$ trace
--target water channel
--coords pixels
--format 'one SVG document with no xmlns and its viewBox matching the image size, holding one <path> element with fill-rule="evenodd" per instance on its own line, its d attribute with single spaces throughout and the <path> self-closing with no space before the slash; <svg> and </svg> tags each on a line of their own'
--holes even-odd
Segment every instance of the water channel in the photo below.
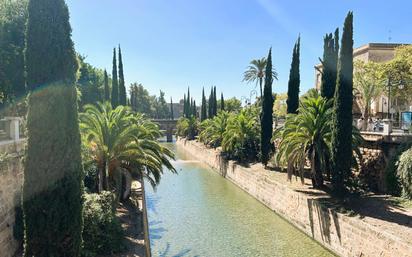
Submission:
<svg viewBox="0 0 412 257">
<path fill-rule="evenodd" d="M 174 144 L 169 144 L 176 153 L 176 161 L 173 163 L 179 174 L 164 173 L 160 184 L 155 192 L 147 183 L 146 193 L 152 256 L 167 257 L 197 257 L 247 257 L 262 256 L 266 257 L 279 256 L 285 257 L 294 256 L 300 257 L 311 256 L 334 256 L 334 255 L 259 202 L 205 165 L 197 161 Z"/>
</svg>

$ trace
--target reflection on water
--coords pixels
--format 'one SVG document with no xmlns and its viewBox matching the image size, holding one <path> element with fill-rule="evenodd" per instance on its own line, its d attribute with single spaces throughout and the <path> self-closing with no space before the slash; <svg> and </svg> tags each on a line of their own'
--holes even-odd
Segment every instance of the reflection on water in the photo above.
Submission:
<svg viewBox="0 0 412 257">
<path fill-rule="evenodd" d="M 174 164 L 179 174 L 165 173 L 157 190 L 153 191 L 150 185 L 146 186 L 147 204 L 152 255 L 168 257 L 199 256 L 214 257 L 247 256 L 333 256 L 332 254 L 264 206 L 231 183 L 178 149 L 174 145 L 170 144 L 177 154 L 177 160 Z"/>
</svg>

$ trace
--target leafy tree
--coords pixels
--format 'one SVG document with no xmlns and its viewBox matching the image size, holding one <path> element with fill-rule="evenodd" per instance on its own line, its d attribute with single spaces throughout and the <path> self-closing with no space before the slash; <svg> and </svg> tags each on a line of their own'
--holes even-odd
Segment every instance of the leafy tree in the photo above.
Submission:
<svg viewBox="0 0 412 257">
<path fill-rule="evenodd" d="M 323 186 L 323 172 L 328 172 L 330 168 L 330 164 L 329 160 L 332 152 L 331 145 L 332 130 L 333 102 L 317 95 L 313 97 L 310 96 L 302 98 L 297 114 L 288 114 L 284 127 L 274 131 L 274 140 L 278 138 L 280 142 L 275 158 L 275 162 L 280 166 L 287 166 L 289 180 L 293 174 L 298 173 L 303 183 L 304 168 L 307 160 L 309 160 L 311 169 L 310 169 L 312 184 L 315 188 L 319 188 Z M 362 138 L 358 130 L 354 127 L 351 141 L 353 147 L 351 155 L 352 159 L 360 158 L 359 148 Z"/>
<path fill-rule="evenodd" d="M 80 63 L 79 78 L 77 82 L 77 85 L 81 93 L 81 99 L 80 103 L 81 107 L 87 104 L 93 104 L 101 100 L 101 85 L 104 84 L 104 74 L 101 70 L 97 69 L 85 61 L 85 57 L 79 56 Z"/>
<path fill-rule="evenodd" d="M 265 57 L 260 58 L 262 59 L 256 59 L 252 60 L 243 75 L 243 81 L 250 83 L 255 81 L 257 86 L 259 83 L 260 89 L 260 96 L 262 99 L 263 93 L 262 88 L 265 77 L 266 67 L 267 61 Z M 277 75 L 278 75 L 275 69 L 273 68 L 271 72 L 272 78 L 277 80 Z"/>
<path fill-rule="evenodd" d="M 397 169 L 397 175 L 402 186 L 402 192 L 403 196 L 409 199 L 412 199 L 412 148 L 411 148 L 402 153 L 399 159 L 399 161 Z"/>
<path fill-rule="evenodd" d="M 151 96 L 150 96 L 148 91 L 144 88 L 142 84 L 133 83 L 130 88 L 131 102 L 131 106 L 133 111 L 137 112 L 142 113 L 150 117 L 152 117 L 156 116 L 156 111 L 155 98 L 157 97 Z"/>
<path fill-rule="evenodd" d="M 167 148 L 157 142 L 157 138 L 162 136 L 158 126 L 144 118 L 141 114 L 134 114 L 129 107 L 119 106 L 115 109 L 111 108 L 111 103 L 107 102 L 102 104 L 85 106 L 85 112 L 80 114 L 82 136 L 83 142 L 88 150 L 85 158 L 93 162 L 98 168 L 99 191 L 116 189 L 118 198 L 124 199 L 128 196 L 128 192 L 122 191 L 122 184 L 126 182 L 129 186 L 125 187 L 130 189 L 131 180 L 126 178 L 131 174 L 137 174 L 140 178 L 145 177 L 154 187 L 158 184 L 163 171 L 163 165 L 173 172 L 175 171 L 168 159 L 174 157 L 173 153 Z"/>
<path fill-rule="evenodd" d="M 117 67 L 116 50 L 116 48 L 114 48 L 113 51 L 113 55 L 112 74 L 112 84 L 111 103 L 113 108 L 117 107 L 119 104 L 119 91 Z"/>
<path fill-rule="evenodd" d="M 204 87 L 202 90 L 202 97 L 201 114 L 201 121 L 203 121 L 207 119 L 207 103 L 206 98 L 204 92 Z"/>
<path fill-rule="evenodd" d="M 353 84 L 353 13 L 349 12 L 345 20 L 343 31 L 340 55 L 339 57 L 338 76 L 336 86 L 334 105 L 333 127 L 332 132 L 332 181 L 333 189 L 337 196 L 342 197 L 346 190 L 345 185 L 351 173 L 352 159 L 352 144 L 351 146 L 352 128 Z"/>
<path fill-rule="evenodd" d="M 283 94 L 276 94 L 276 97 L 274 102 L 273 113 L 274 113 L 276 117 L 286 117 L 287 111 L 287 106 L 286 102 L 287 98 L 287 94 L 285 93 L 281 93 Z"/>
<path fill-rule="evenodd" d="M 381 94 L 383 90 L 385 85 L 385 81 L 383 69 L 381 64 L 370 62 L 366 63 L 362 61 L 356 61 L 354 64 L 355 68 L 354 75 L 354 90 L 356 94 L 358 94 L 357 100 L 362 110 L 362 114 L 365 120 L 368 120 L 370 113 L 370 109 L 372 102 L 378 98 Z M 364 125 L 367 125 L 366 121 Z"/>
<path fill-rule="evenodd" d="M 270 160 L 270 156 L 272 145 L 271 147 L 271 142 L 273 123 L 273 105 L 274 101 L 272 93 L 272 87 L 273 79 L 270 75 L 265 77 L 265 82 L 263 98 L 261 120 L 261 145 L 260 143 L 261 149 L 261 159 L 266 168 L 269 158 Z M 266 74 L 271 72 L 272 68 L 272 63 L 271 48 L 267 57 Z"/>
<path fill-rule="evenodd" d="M 240 111 L 242 107 L 241 106 L 241 101 L 238 99 L 234 97 L 227 99 L 224 100 L 224 106 L 226 111 L 231 112 L 238 112 Z M 219 104 L 221 105 L 220 99 L 218 103 Z"/>
<path fill-rule="evenodd" d="M 104 70 L 104 100 L 106 101 L 110 101 L 110 93 L 109 80 L 108 75 L 106 70 Z"/>
<path fill-rule="evenodd" d="M 162 119 L 168 119 L 166 118 L 170 117 L 170 110 L 167 105 L 165 98 L 165 94 L 164 92 L 160 90 L 160 93 L 158 98 L 156 102 L 157 102 L 156 111 L 157 109 L 157 118 Z"/>
<path fill-rule="evenodd" d="M 335 31 L 333 38 L 332 33 L 328 34 L 324 37 L 324 49 L 323 58 L 321 61 L 323 67 L 321 71 L 322 76 L 321 87 L 321 95 L 326 98 L 330 99 L 334 97 L 336 85 L 337 75 L 337 71 L 339 48 L 339 31 L 338 27 Z"/>
<path fill-rule="evenodd" d="M 286 103 L 287 101 L 287 113 L 297 113 L 297 110 L 299 106 L 300 76 L 299 66 L 300 64 L 300 35 L 295 45 L 293 50 L 293 54 L 290 72 L 288 86 L 288 91 L 287 93 L 288 97 Z"/>
<path fill-rule="evenodd" d="M 0 1 L 0 106 L 4 103 L 8 102 L 25 95 L 26 94 L 25 81 L 24 53 L 26 24 L 27 18 L 27 0 L 23 0 L 19 1 Z"/>
<path fill-rule="evenodd" d="M 177 125 L 177 135 L 181 137 L 185 138 L 189 140 L 194 140 L 198 133 L 199 125 L 199 121 L 193 116 L 189 118 L 182 117 L 178 120 Z"/>
<path fill-rule="evenodd" d="M 118 49 L 119 61 L 118 67 L 119 73 L 119 79 L 118 83 L 119 87 L 119 104 L 125 106 L 127 103 L 127 99 L 126 92 L 124 75 L 123 68 L 122 54 L 120 46 L 120 44 Z"/>
<path fill-rule="evenodd" d="M 227 122 L 226 130 L 223 134 L 222 144 L 222 150 L 227 158 L 242 161 L 240 162 L 255 160 L 260 150 L 260 138 L 259 113 L 258 108 L 253 107 L 241 110 L 238 114 L 230 116 Z"/>
<path fill-rule="evenodd" d="M 28 15 L 25 56 L 26 60 L 27 86 L 32 91 L 28 100 L 29 107 L 27 120 L 28 139 L 24 167 L 23 204 L 25 231 L 24 256 L 52 256 L 75 257 L 80 255 L 82 224 L 82 165 L 77 107 L 77 94 L 75 86 L 76 73 L 78 65 L 72 40 L 68 9 L 64 0 L 30 0 L 28 6 Z"/>
<path fill-rule="evenodd" d="M 219 114 L 212 119 L 208 119 L 202 122 L 200 125 L 199 141 L 202 142 L 207 145 L 214 147 L 219 147 L 221 144 L 223 139 L 223 135 L 226 129 L 227 123 L 228 120 L 230 115 L 229 113 L 225 111 L 220 111 Z"/>
</svg>

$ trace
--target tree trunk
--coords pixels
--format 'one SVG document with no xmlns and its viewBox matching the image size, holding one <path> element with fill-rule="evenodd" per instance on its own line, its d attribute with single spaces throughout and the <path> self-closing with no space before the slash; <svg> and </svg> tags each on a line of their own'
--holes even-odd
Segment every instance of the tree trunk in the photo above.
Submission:
<svg viewBox="0 0 412 257">
<path fill-rule="evenodd" d="M 311 155 L 311 160 L 312 180 L 312 184 L 314 188 L 321 188 L 323 185 L 324 184 L 322 171 L 320 168 L 319 158 L 317 156 L 315 152 L 314 151 Z"/>
<path fill-rule="evenodd" d="M 263 93 L 262 90 L 263 78 L 260 77 L 259 79 L 260 89 L 260 98 L 262 102 L 262 97 Z"/>
</svg>

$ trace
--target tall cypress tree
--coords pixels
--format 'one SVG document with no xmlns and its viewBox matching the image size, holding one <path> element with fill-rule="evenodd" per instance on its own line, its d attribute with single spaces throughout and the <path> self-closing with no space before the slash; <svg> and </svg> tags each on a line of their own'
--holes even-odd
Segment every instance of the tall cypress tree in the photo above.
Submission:
<svg viewBox="0 0 412 257">
<path fill-rule="evenodd" d="M 213 96 L 213 88 L 212 86 L 208 101 L 208 118 L 213 118 L 214 116 L 213 114 L 213 110 L 214 106 L 213 108 L 214 103 Z"/>
<path fill-rule="evenodd" d="M 192 108 L 191 115 L 196 118 L 197 116 L 197 109 L 196 102 L 197 101 L 193 100 L 193 104 Z"/>
<path fill-rule="evenodd" d="M 324 41 L 323 50 L 323 59 L 321 60 L 322 66 L 322 73 L 321 90 L 321 95 L 326 98 L 329 99 L 333 98 L 335 93 L 337 74 L 338 59 L 339 51 L 339 29 L 335 29 L 335 37 L 332 36 L 332 33 L 326 34 L 323 40 Z"/>
<path fill-rule="evenodd" d="M 288 85 L 288 91 L 287 93 L 288 97 L 286 103 L 287 101 L 287 113 L 291 113 L 296 114 L 299 106 L 299 102 L 300 80 L 300 72 L 299 68 L 300 64 L 300 36 L 299 36 L 297 41 L 294 46 L 291 66 Z"/>
<path fill-rule="evenodd" d="M 172 97 L 171 96 L 170 103 L 170 116 L 171 120 L 174 120 L 174 116 L 173 103 Z"/>
<path fill-rule="evenodd" d="M 352 155 L 352 113 L 353 97 L 352 93 L 353 87 L 353 13 L 349 12 L 345 20 L 343 31 L 338 70 L 338 76 L 336 86 L 334 105 L 334 111 L 332 135 L 332 183 L 333 189 L 337 196 L 343 196 L 346 190 L 345 187 L 345 183 L 350 175 L 351 171 Z"/>
<path fill-rule="evenodd" d="M 119 104 L 119 97 L 118 78 L 117 67 L 116 52 L 116 48 L 114 48 L 113 51 L 112 78 L 112 84 L 111 103 L 113 108 L 116 108 Z"/>
<path fill-rule="evenodd" d="M 183 107 L 183 117 L 187 117 L 187 107 L 186 94 L 184 94 Z"/>
<path fill-rule="evenodd" d="M 204 91 L 204 87 L 203 86 L 202 93 L 202 98 L 201 115 L 201 121 L 203 121 L 207 119 L 207 103 Z"/>
<path fill-rule="evenodd" d="M 126 91 L 125 84 L 124 75 L 122 58 L 122 54 L 121 49 L 119 44 L 118 52 L 119 58 L 119 65 L 118 63 L 119 70 L 118 68 L 119 74 L 119 105 L 121 105 L 125 106 L 127 104 L 126 100 L 127 101 Z"/>
<path fill-rule="evenodd" d="M 221 93 L 221 104 L 220 108 L 223 112 L 225 110 L 225 106 L 224 103 L 225 105 L 224 100 L 223 93 Z"/>
<path fill-rule="evenodd" d="M 265 76 L 265 83 L 264 87 L 262 108 L 261 121 L 261 159 L 262 163 L 266 166 L 270 158 L 271 146 L 270 140 L 272 136 L 273 120 L 273 105 L 274 101 L 272 91 L 273 76 Z M 267 60 L 266 70 L 266 74 L 271 74 L 272 70 L 272 63 L 271 48 L 270 48 Z"/>
<path fill-rule="evenodd" d="M 108 75 L 106 70 L 104 70 L 104 100 L 106 101 L 110 101 L 110 93 L 109 82 Z"/>
<path fill-rule="evenodd" d="M 217 96 L 216 91 L 216 87 L 215 85 L 213 92 L 213 116 L 216 116 L 217 114 Z"/>
<path fill-rule="evenodd" d="M 77 106 L 77 94 L 74 83 L 78 66 L 72 39 L 68 8 L 64 0 L 30 0 L 28 7 L 29 15 L 26 34 L 26 64 L 27 84 L 31 92 L 28 101 L 28 110 L 27 123 L 28 139 L 24 167 L 23 204 L 25 233 L 24 240 L 24 257 L 36 256 L 49 257 L 55 256 L 70 257 L 76 257 L 80 255 L 82 224 L 82 166 Z"/>
</svg>

